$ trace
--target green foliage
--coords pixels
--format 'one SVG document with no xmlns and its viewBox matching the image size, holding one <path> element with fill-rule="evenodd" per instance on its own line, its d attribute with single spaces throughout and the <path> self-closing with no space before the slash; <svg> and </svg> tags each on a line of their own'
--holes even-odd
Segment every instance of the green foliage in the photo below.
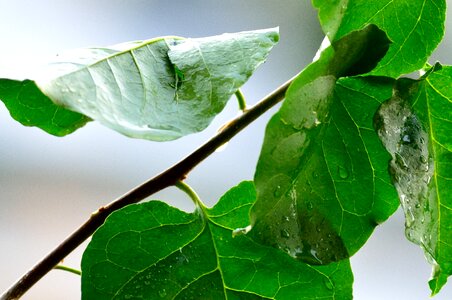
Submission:
<svg viewBox="0 0 452 300">
<path fill-rule="evenodd" d="M 452 143 L 451 139 L 452 125 L 452 89 L 450 85 L 452 78 L 452 67 L 442 67 L 438 64 L 419 80 L 401 79 L 397 83 L 394 96 L 382 105 L 378 114 L 377 130 L 386 148 L 391 154 L 390 170 L 404 210 L 406 219 L 406 235 L 409 240 L 421 246 L 424 250 L 427 258 L 434 266 L 434 274 L 430 284 L 433 294 L 437 293 L 452 273 L 452 230 L 451 226 L 452 216 L 452 194 L 450 193 L 452 169 Z"/>
<path fill-rule="evenodd" d="M 437 64 L 433 67 L 424 65 L 444 34 L 445 0 L 398 0 L 388 1 L 334 0 L 313 0 L 323 29 L 330 41 L 320 52 L 318 58 L 298 75 L 288 89 L 284 103 L 268 124 L 253 183 L 244 182 L 228 191 L 213 208 L 207 208 L 199 201 L 194 213 L 186 213 L 156 200 L 128 206 L 113 213 L 94 235 L 83 256 L 82 265 L 82 293 L 84 299 L 200 299 L 351 299 L 353 278 L 348 258 L 362 247 L 378 224 L 383 222 L 401 205 L 405 213 L 407 238 L 422 247 L 434 269 L 430 286 L 433 294 L 437 294 L 452 273 L 452 73 L 452 67 Z M 65 135 L 84 125 L 90 117 L 128 136 L 161 141 L 174 139 L 204 129 L 223 108 L 228 100 L 266 58 L 279 38 L 276 28 L 196 39 L 169 37 L 102 48 L 78 50 L 54 63 L 36 81 L 0 79 L 0 97 L 15 119 L 28 126 L 37 126 L 54 135 Z M 423 68 L 423 76 L 417 80 L 399 77 Z"/>
<path fill-rule="evenodd" d="M 375 226 L 388 218 L 398 206 L 385 166 L 388 159 L 373 127 L 373 114 L 382 102 L 391 96 L 393 80 L 384 78 L 345 78 L 336 83 L 337 77 L 344 73 L 335 69 L 353 69 L 354 57 L 348 55 L 348 60 L 341 58 L 345 53 L 352 54 L 357 45 L 375 44 L 374 35 L 364 35 L 357 31 L 333 44 L 334 54 L 326 55 L 332 52 L 331 48 L 326 49 L 319 60 L 299 75 L 288 90 L 287 97 L 280 110 L 272 119 L 267 127 L 264 143 L 255 174 L 257 200 L 251 215 L 255 240 L 282 249 L 295 258 L 314 264 L 325 264 L 346 258 L 355 253 L 366 241 Z M 374 57 L 365 54 L 356 61 L 376 62 L 385 54 Z M 318 73 L 316 78 L 311 69 Z M 357 54 L 364 53 L 358 49 Z"/>
<path fill-rule="evenodd" d="M 256 244 L 244 234 L 234 234 L 234 228 L 247 226 L 249 210 L 255 199 L 254 185 L 250 182 L 243 182 L 226 193 L 213 208 L 198 207 L 195 212 L 190 214 L 180 211 L 161 202 L 155 201 L 129 206 L 112 214 L 95 234 L 84 254 L 82 262 L 82 290 L 84 299 L 240 299 L 315 299 L 320 297 L 326 299 L 345 299 L 351 297 L 352 274 L 348 260 L 326 266 L 314 267 L 301 262 L 294 262 L 285 254 L 275 249 Z"/>
<path fill-rule="evenodd" d="M 45 95 L 41 92 L 34 81 L 27 80 L 23 81 L 19 81 L 7 79 L 0 79 L 0 98 L 8 109 L 13 118 L 26 126 L 36 126 L 51 134 L 58 136 L 63 136 L 68 134 L 85 125 L 90 120 L 83 115 L 73 112 L 55 104 Z"/>
<path fill-rule="evenodd" d="M 387 34 L 392 43 L 387 55 L 383 58 L 371 73 L 377 75 L 395 77 L 421 69 L 444 35 L 444 26 L 446 11 L 446 0 L 389 0 L 373 1 L 351 0 L 313 0 L 313 4 L 319 9 L 319 16 L 323 30 L 332 41 L 337 40 L 348 34 L 369 24 L 375 24 Z"/>
</svg>

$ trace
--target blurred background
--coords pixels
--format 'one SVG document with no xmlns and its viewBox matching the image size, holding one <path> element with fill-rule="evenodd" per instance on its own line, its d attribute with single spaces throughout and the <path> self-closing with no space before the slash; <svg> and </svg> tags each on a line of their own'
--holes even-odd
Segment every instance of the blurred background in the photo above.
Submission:
<svg viewBox="0 0 452 300">
<path fill-rule="evenodd" d="M 206 131 L 173 142 L 161 143 L 130 139 L 92 122 L 83 128 L 64 138 L 53 137 L 38 129 L 24 127 L 11 119 L 4 105 L 0 105 L 0 292 L 3 291 L 89 217 L 90 213 L 178 161 L 214 134 L 226 122 L 238 114 L 236 100 L 231 102 Z M 54 1 L 0 0 L 0 76 L 8 76 L 9 72 L 29 68 L 37 57 L 51 56 L 67 49 L 106 45 L 167 35 L 199 37 L 231 32 L 280 26 L 281 39 L 266 61 L 243 88 L 249 104 L 253 104 L 294 75 L 311 61 L 323 38 L 316 14 L 309 1 L 293 0 L 275 1 L 265 0 L 229 1 L 209 0 L 179 1 L 135 0 L 104 0 Z M 378 228 L 363 249 L 351 259 L 355 277 L 354 298 L 360 300 L 387 299 L 429 299 L 428 282 L 431 267 L 426 263 L 421 249 L 404 238 L 403 217 L 399 210 L 388 222 Z M 274 108 L 233 139 L 224 150 L 211 156 L 190 174 L 188 182 L 208 204 L 214 204 L 224 192 L 241 181 L 252 179 L 263 138 L 266 122 L 274 112 Z M 78 276 L 61 271 L 52 271 L 25 295 L 22 299 L 80 299 L 80 280 Z M 190 210 L 192 205 L 183 193 L 171 188 L 150 197 L 167 201 L 183 209 Z M 438 60 L 451 65 L 452 41 L 450 33 L 452 25 L 449 19 L 444 42 L 435 53 L 432 61 Z M 85 244 L 66 259 L 64 264 L 78 269 Z M 452 282 L 434 299 L 452 299 Z"/>
</svg>

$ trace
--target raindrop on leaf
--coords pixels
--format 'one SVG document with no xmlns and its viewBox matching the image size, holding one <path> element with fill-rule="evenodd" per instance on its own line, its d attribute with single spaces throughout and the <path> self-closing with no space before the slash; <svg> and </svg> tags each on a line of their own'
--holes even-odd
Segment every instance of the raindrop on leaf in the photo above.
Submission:
<svg viewBox="0 0 452 300">
<path fill-rule="evenodd" d="M 338 174 L 341 179 L 347 179 L 349 177 L 349 173 L 347 169 L 345 167 L 339 166 L 338 169 Z"/>
<path fill-rule="evenodd" d="M 282 229 L 280 233 L 282 238 L 286 238 L 286 239 L 290 238 L 290 235 L 287 229 L 284 229 L 283 231 Z"/>
<path fill-rule="evenodd" d="M 159 291 L 159 296 L 162 298 L 164 298 L 167 294 L 166 290 L 164 289 Z"/>
<path fill-rule="evenodd" d="M 279 184 L 274 191 L 273 195 L 274 195 L 275 198 L 279 198 L 280 197 L 282 193 L 281 191 L 281 187 Z"/>
<path fill-rule="evenodd" d="M 333 284 L 330 279 L 326 278 L 325 277 L 324 281 L 326 288 L 330 290 L 333 290 L 334 287 Z"/>
</svg>

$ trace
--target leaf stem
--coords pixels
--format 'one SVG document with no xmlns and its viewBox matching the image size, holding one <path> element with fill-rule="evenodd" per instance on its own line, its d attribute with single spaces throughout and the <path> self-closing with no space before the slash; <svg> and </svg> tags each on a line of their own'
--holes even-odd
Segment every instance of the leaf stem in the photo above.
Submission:
<svg viewBox="0 0 452 300">
<path fill-rule="evenodd" d="M 107 205 L 99 208 L 91 217 L 37 264 L 0 296 L 0 300 L 5 300 L 18 299 L 30 288 L 69 254 L 93 234 L 96 229 L 100 227 L 111 213 L 124 207 L 130 204 L 137 203 L 151 195 L 184 179 L 190 171 L 210 155 L 219 147 L 225 143 L 247 126 L 284 98 L 287 89 L 295 77 L 294 77 L 279 87 L 241 115 L 230 122 L 216 135 L 189 155 L 171 167 L 142 184 L 133 189 L 121 197 Z"/>
<path fill-rule="evenodd" d="M 207 207 L 205 205 L 197 194 L 189 185 L 184 182 L 180 180 L 175 183 L 175 186 L 188 195 L 195 205 L 203 210 Z"/>
<path fill-rule="evenodd" d="M 239 107 L 242 112 L 245 112 L 247 110 L 247 106 L 245 98 L 243 94 L 239 88 L 235 93 L 236 99 L 237 97 Z"/>
<path fill-rule="evenodd" d="M 62 265 L 58 265 L 53 268 L 53 269 L 66 271 L 74 274 L 82 276 L 81 275 L 81 271 L 76 269 L 72 268 Z"/>
</svg>

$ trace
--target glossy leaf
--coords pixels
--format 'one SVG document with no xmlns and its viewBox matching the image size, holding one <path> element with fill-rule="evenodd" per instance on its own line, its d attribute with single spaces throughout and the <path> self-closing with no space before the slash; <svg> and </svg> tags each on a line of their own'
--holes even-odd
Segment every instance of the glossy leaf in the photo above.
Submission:
<svg viewBox="0 0 452 300">
<path fill-rule="evenodd" d="M 335 83 L 327 77 L 321 77 L 316 80 L 301 87 L 294 86 L 287 95 L 286 101 L 280 110 L 269 123 L 255 176 L 257 199 L 252 211 L 254 237 L 262 243 L 282 249 L 295 258 L 314 264 L 325 264 L 348 257 L 354 253 L 363 245 L 377 225 L 387 219 L 398 208 L 397 198 L 391 184 L 386 165 L 388 158 L 373 128 L 372 111 L 376 111 L 379 105 L 391 95 L 393 80 L 373 78 L 349 78 L 339 80 L 333 92 L 327 93 Z"/>
<path fill-rule="evenodd" d="M 233 237 L 234 228 L 247 226 L 249 209 L 255 199 L 253 183 L 245 182 L 227 192 L 212 209 L 202 209 L 190 214 L 156 201 L 129 206 L 112 214 L 94 235 L 83 256 L 82 265 L 82 299 L 269 299 L 351 299 L 352 276 L 349 263 L 345 261 L 327 266 L 314 267 L 293 260 L 285 254 L 272 248 L 258 245 L 244 234 Z"/>
<path fill-rule="evenodd" d="M 360 29 L 369 24 L 375 24 L 387 34 L 392 43 L 388 53 L 370 74 L 397 77 L 421 69 L 444 35 L 444 26 L 446 11 L 446 1 L 442 0 L 393 0 L 373 1 L 351 0 L 313 0 L 313 5 L 319 9 L 319 16 L 323 30 L 332 41 L 336 41 L 351 32 Z"/>
<path fill-rule="evenodd" d="M 0 79 L 0 99 L 5 105 L 14 119 L 26 126 L 36 126 L 51 134 L 58 136 L 63 136 L 68 134 L 85 125 L 90 120 L 86 116 L 67 110 L 60 106 L 56 105 L 46 96 L 39 90 L 34 81 L 27 80 L 23 81 L 19 81 L 6 79 Z"/>
<path fill-rule="evenodd" d="M 356 78 L 342 79 L 336 84 L 337 78 L 342 75 L 364 73 L 377 63 L 385 51 L 370 52 L 353 49 L 354 45 L 372 44 L 374 36 L 365 34 L 361 31 L 345 37 L 323 52 L 319 60 L 303 71 L 290 87 L 280 111 L 272 118 L 267 128 L 264 142 L 255 175 L 257 200 L 252 210 L 253 236 L 257 241 L 283 250 L 298 259 L 314 264 L 325 264 L 346 258 L 357 251 L 366 241 L 376 225 L 387 219 L 399 205 L 386 170 L 387 156 L 373 128 L 373 114 L 382 102 L 391 96 L 393 80 L 382 78 Z M 354 51 L 360 58 L 356 61 L 345 53 L 353 55 Z M 368 63 L 370 67 L 362 68 L 362 61 Z"/>
<path fill-rule="evenodd" d="M 194 39 L 184 39 L 172 37 L 160 38 L 147 41 L 122 44 L 108 48 L 82 49 L 59 57 L 57 61 L 49 65 L 37 82 L 40 89 L 56 103 L 90 117 L 115 130 L 132 137 L 161 141 L 175 139 L 188 134 L 200 131 L 207 127 L 213 117 L 221 111 L 230 97 L 250 77 L 252 73 L 266 58 L 269 52 L 279 38 L 277 29 L 269 29 Z"/>
<path fill-rule="evenodd" d="M 424 250 L 427 258 L 434 266 L 433 278 L 430 283 L 433 294 L 437 293 L 446 282 L 448 276 L 452 274 L 452 122 L 452 67 L 442 67 L 438 65 L 420 80 L 400 79 L 393 97 L 389 101 L 384 103 L 379 111 L 377 126 L 381 138 L 386 148 L 391 155 L 390 170 L 406 217 L 406 235 L 409 240 L 421 246 Z"/>
</svg>

